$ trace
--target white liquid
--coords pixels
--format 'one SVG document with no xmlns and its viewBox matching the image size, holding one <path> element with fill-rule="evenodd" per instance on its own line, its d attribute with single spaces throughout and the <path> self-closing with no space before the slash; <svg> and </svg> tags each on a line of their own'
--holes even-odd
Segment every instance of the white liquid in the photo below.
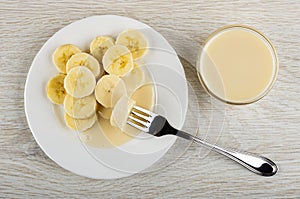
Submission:
<svg viewBox="0 0 300 199">
<path fill-rule="evenodd" d="M 277 62 L 275 53 L 270 44 L 262 35 L 253 30 L 241 27 L 233 27 L 221 31 L 212 37 L 206 44 L 201 55 L 200 62 L 200 75 L 204 84 L 212 94 L 225 101 L 235 103 L 249 103 L 254 100 L 261 97 L 272 84 L 277 72 Z"/>
</svg>

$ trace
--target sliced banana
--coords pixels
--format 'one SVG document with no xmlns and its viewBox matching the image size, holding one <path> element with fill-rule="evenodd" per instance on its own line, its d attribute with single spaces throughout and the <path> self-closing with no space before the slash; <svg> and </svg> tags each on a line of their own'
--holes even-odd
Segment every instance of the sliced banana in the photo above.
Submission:
<svg viewBox="0 0 300 199">
<path fill-rule="evenodd" d="M 96 114 L 95 114 L 88 118 L 82 119 L 77 119 L 73 118 L 66 113 L 65 112 L 65 116 L 64 116 L 66 124 L 70 129 L 80 131 L 84 131 L 92 127 L 95 122 L 96 122 L 97 118 Z"/>
<path fill-rule="evenodd" d="M 64 80 L 66 76 L 63 74 L 58 74 L 50 79 L 47 84 L 46 89 L 47 95 L 50 101 L 55 104 L 61 104 L 65 101 L 64 100 L 66 94 L 66 91 L 64 87 Z"/>
<path fill-rule="evenodd" d="M 119 128 L 124 131 L 127 123 L 127 120 L 133 106 L 134 106 L 135 102 L 135 101 L 126 96 L 124 96 L 120 98 L 113 109 L 110 120 L 111 125 Z"/>
<path fill-rule="evenodd" d="M 101 68 L 99 63 L 96 58 L 95 58 L 87 53 L 85 53 L 81 52 L 83 53 L 78 53 L 74 55 L 67 61 L 66 65 L 66 69 L 67 73 L 73 68 L 79 66 L 85 66 L 92 71 L 92 72 L 96 78 L 99 77 L 99 76 L 101 72 Z"/>
<path fill-rule="evenodd" d="M 97 111 L 100 116 L 104 119 L 110 119 L 112 112 L 113 109 L 111 108 L 105 108 L 104 106 L 100 105 L 99 104 Z"/>
<path fill-rule="evenodd" d="M 140 67 L 139 66 L 135 61 L 134 64 L 133 69 Z"/>
<path fill-rule="evenodd" d="M 82 119 L 87 118 L 95 114 L 96 109 L 97 105 L 96 99 L 95 99 L 94 95 L 86 96 L 88 97 L 79 98 L 75 98 L 70 95 L 66 95 L 64 102 L 64 109 L 67 114 L 76 119 Z"/>
<path fill-rule="evenodd" d="M 90 70 L 83 66 L 79 66 L 70 70 L 66 77 L 64 82 L 64 86 L 68 94 L 76 98 L 80 98 L 91 95 L 93 93 L 96 83 L 96 82 L 95 78 L 93 74 Z"/>
<path fill-rule="evenodd" d="M 119 34 L 116 40 L 116 44 L 126 46 L 132 53 L 133 59 L 137 59 L 141 57 L 146 53 L 147 47 L 147 41 L 143 34 L 136 30 L 130 29 L 124 31 Z"/>
<path fill-rule="evenodd" d="M 58 71 L 62 73 L 66 74 L 66 64 L 69 59 L 75 54 L 81 52 L 80 48 L 74 45 L 70 44 L 66 44 L 57 48 L 54 52 L 52 58 L 53 62 L 55 65 Z"/>
<path fill-rule="evenodd" d="M 121 77 L 125 75 L 130 72 L 133 68 L 133 62 L 132 55 L 130 51 L 127 47 L 120 45 L 114 45 L 108 49 L 104 55 L 102 60 L 104 69 L 107 73 L 116 75 Z"/>
<path fill-rule="evenodd" d="M 106 108 L 112 108 L 116 103 L 123 95 L 127 96 L 127 92 L 126 87 L 122 79 L 115 75 L 111 74 L 109 75 L 105 75 L 101 77 L 97 84 L 95 88 L 95 95 L 96 99 L 100 104 Z"/>
<path fill-rule="evenodd" d="M 109 36 L 98 36 L 91 42 L 90 47 L 90 52 L 101 64 L 103 56 L 107 50 L 109 48 L 115 44 L 115 39 Z"/>
<path fill-rule="evenodd" d="M 122 78 L 126 86 L 127 90 L 129 96 L 136 90 L 140 87 L 145 83 L 145 74 L 143 70 L 141 68 L 137 67 L 132 70 L 132 71 Z"/>
</svg>

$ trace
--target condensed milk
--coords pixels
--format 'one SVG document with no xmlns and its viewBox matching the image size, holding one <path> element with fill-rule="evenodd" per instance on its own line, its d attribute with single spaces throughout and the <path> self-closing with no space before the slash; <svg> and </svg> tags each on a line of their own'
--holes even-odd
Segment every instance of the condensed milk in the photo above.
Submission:
<svg viewBox="0 0 300 199">
<path fill-rule="evenodd" d="M 234 25 L 221 28 L 210 35 L 205 42 L 202 50 L 198 58 L 197 66 L 198 76 L 202 85 L 208 93 L 222 101 L 232 104 L 248 104 L 257 101 L 267 94 L 267 93 L 271 88 L 276 78 L 278 70 L 278 60 L 276 52 L 269 39 L 264 35 L 251 27 L 239 25 Z"/>
</svg>

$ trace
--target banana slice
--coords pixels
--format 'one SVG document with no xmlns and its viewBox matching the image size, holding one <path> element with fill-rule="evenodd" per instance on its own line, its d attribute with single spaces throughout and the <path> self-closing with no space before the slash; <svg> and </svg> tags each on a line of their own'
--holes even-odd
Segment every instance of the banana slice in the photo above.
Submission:
<svg viewBox="0 0 300 199">
<path fill-rule="evenodd" d="M 127 47 L 120 45 L 116 45 L 109 48 L 104 55 L 102 60 L 104 69 L 107 73 L 112 74 L 119 76 L 123 76 L 130 72 L 133 68 L 133 62 L 132 55 L 130 51 Z"/>
<path fill-rule="evenodd" d="M 71 69 L 77 66 L 85 66 L 92 71 L 92 72 L 96 78 L 100 75 L 101 71 L 101 68 L 99 63 L 96 58 L 86 53 L 78 53 L 74 55 L 67 61 L 66 65 L 66 69 L 67 73 L 69 73 Z"/>
<path fill-rule="evenodd" d="M 73 118 L 66 113 L 65 112 L 65 116 L 64 116 L 66 124 L 70 129 L 80 131 L 84 131 L 92 127 L 95 122 L 96 122 L 97 118 L 96 114 L 95 114 L 88 118 L 84 119 L 77 119 Z"/>
<path fill-rule="evenodd" d="M 136 30 L 129 29 L 122 32 L 118 35 L 116 42 L 116 44 L 126 46 L 132 53 L 133 59 L 137 59 L 141 57 L 146 53 L 147 45 L 147 41 L 143 34 L 140 32 Z"/>
<path fill-rule="evenodd" d="M 132 71 L 122 78 L 126 86 L 127 90 L 129 96 L 136 90 L 140 87 L 145 83 L 145 76 L 144 71 L 140 68 L 137 67 L 132 70 Z"/>
<path fill-rule="evenodd" d="M 110 120 L 111 125 L 119 128 L 124 131 L 127 123 L 127 120 L 131 110 L 135 103 L 136 102 L 126 96 L 123 96 L 116 104 L 114 108 L 113 109 L 112 114 Z"/>
<path fill-rule="evenodd" d="M 113 109 L 111 108 L 105 108 L 104 106 L 100 105 L 99 104 L 97 111 L 100 116 L 104 119 L 110 119 L 112 112 Z"/>
<path fill-rule="evenodd" d="M 112 108 L 116 103 L 123 95 L 127 96 L 127 92 L 126 87 L 122 79 L 115 75 L 111 74 L 109 75 L 105 75 L 101 77 L 97 84 L 95 88 L 95 95 L 96 99 L 100 104 L 106 108 Z"/>
<path fill-rule="evenodd" d="M 75 98 L 70 95 L 66 95 L 64 102 L 64 109 L 67 114 L 72 117 L 76 119 L 82 119 L 87 118 L 95 114 L 96 109 L 97 105 L 96 99 L 95 99 L 94 95 L 86 96 L 88 97 L 79 98 Z"/>
<path fill-rule="evenodd" d="M 115 39 L 109 36 L 98 36 L 91 42 L 90 47 L 90 52 L 101 64 L 103 56 L 107 50 L 109 48 L 115 44 Z"/>
<path fill-rule="evenodd" d="M 80 48 L 77 47 L 77 46 L 70 44 L 66 44 L 57 48 L 54 52 L 52 58 L 53 62 L 55 65 L 58 71 L 62 73 L 66 74 L 66 64 L 69 59 L 75 54 L 81 52 Z"/>
<path fill-rule="evenodd" d="M 47 95 L 50 101 L 55 104 L 61 104 L 65 101 L 64 100 L 66 94 L 66 91 L 64 87 L 64 80 L 66 76 L 63 74 L 58 74 L 50 79 L 47 84 L 46 89 Z"/>
<path fill-rule="evenodd" d="M 79 66 L 70 70 L 66 77 L 64 82 L 64 86 L 68 94 L 76 98 L 80 98 L 91 95 L 93 93 L 96 83 L 96 82 L 95 78 L 93 74 L 90 70 L 83 66 Z"/>
<path fill-rule="evenodd" d="M 135 62 L 134 61 L 133 69 L 138 68 L 139 68 L 139 65 Z"/>
</svg>

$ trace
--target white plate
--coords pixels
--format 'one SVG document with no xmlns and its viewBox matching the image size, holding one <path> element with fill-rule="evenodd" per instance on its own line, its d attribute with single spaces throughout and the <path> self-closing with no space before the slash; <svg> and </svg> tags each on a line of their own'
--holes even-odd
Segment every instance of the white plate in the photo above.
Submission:
<svg viewBox="0 0 300 199">
<path fill-rule="evenodd" d="M 156 86 L 157 103 L 164 108 L 171 124 L 178 128 L 182 127 L 187 109 L 188 97 L 188 91 L 183 68 L 174 50 L 166 40 L 157 32 L 147 25 L 130 18 L 110 15 L 89 17 L 75 22 L 63 28 L 53 35 L 43 46 L 36 56 L 32 64 L 27 77 L 24 96 L 25 100 L 25 110 L 29 126 L 35 139 L 44 152 L 54 161 L 62 167 L 77 174 L 91 178 L 100 179 L 109 179 L 125 177 L 141 171 L 149 167 L 162 157 L 177 139 L 173 136 L 169 136 L 158 138 L 142 134 L 146 139 L 134 139 L 118 148 L 104 149 L 89 148 L 82 144 L 76 132 L 70 130 L 58 119 L 53 106 L 47 98 L 45 90 L 46 84 L 50 77 L 58 73 L 52 62 L 52 54 L 57 47 L 63 44 L 69 43 L 74 44 L 85 50 L 88 50 L 89 44 L 92 39 L 99 35 L 110 35 L 115 36 L 122 31 L 129 28 L 136 29 L 140 29 L 148 39 L 150 48 L 147 54 L 143 59 L 153 77 L 154 81 L 164 86 Z M 173 70 L 171 70 L 163 66 L 171 66 Z"/>
</svg>

